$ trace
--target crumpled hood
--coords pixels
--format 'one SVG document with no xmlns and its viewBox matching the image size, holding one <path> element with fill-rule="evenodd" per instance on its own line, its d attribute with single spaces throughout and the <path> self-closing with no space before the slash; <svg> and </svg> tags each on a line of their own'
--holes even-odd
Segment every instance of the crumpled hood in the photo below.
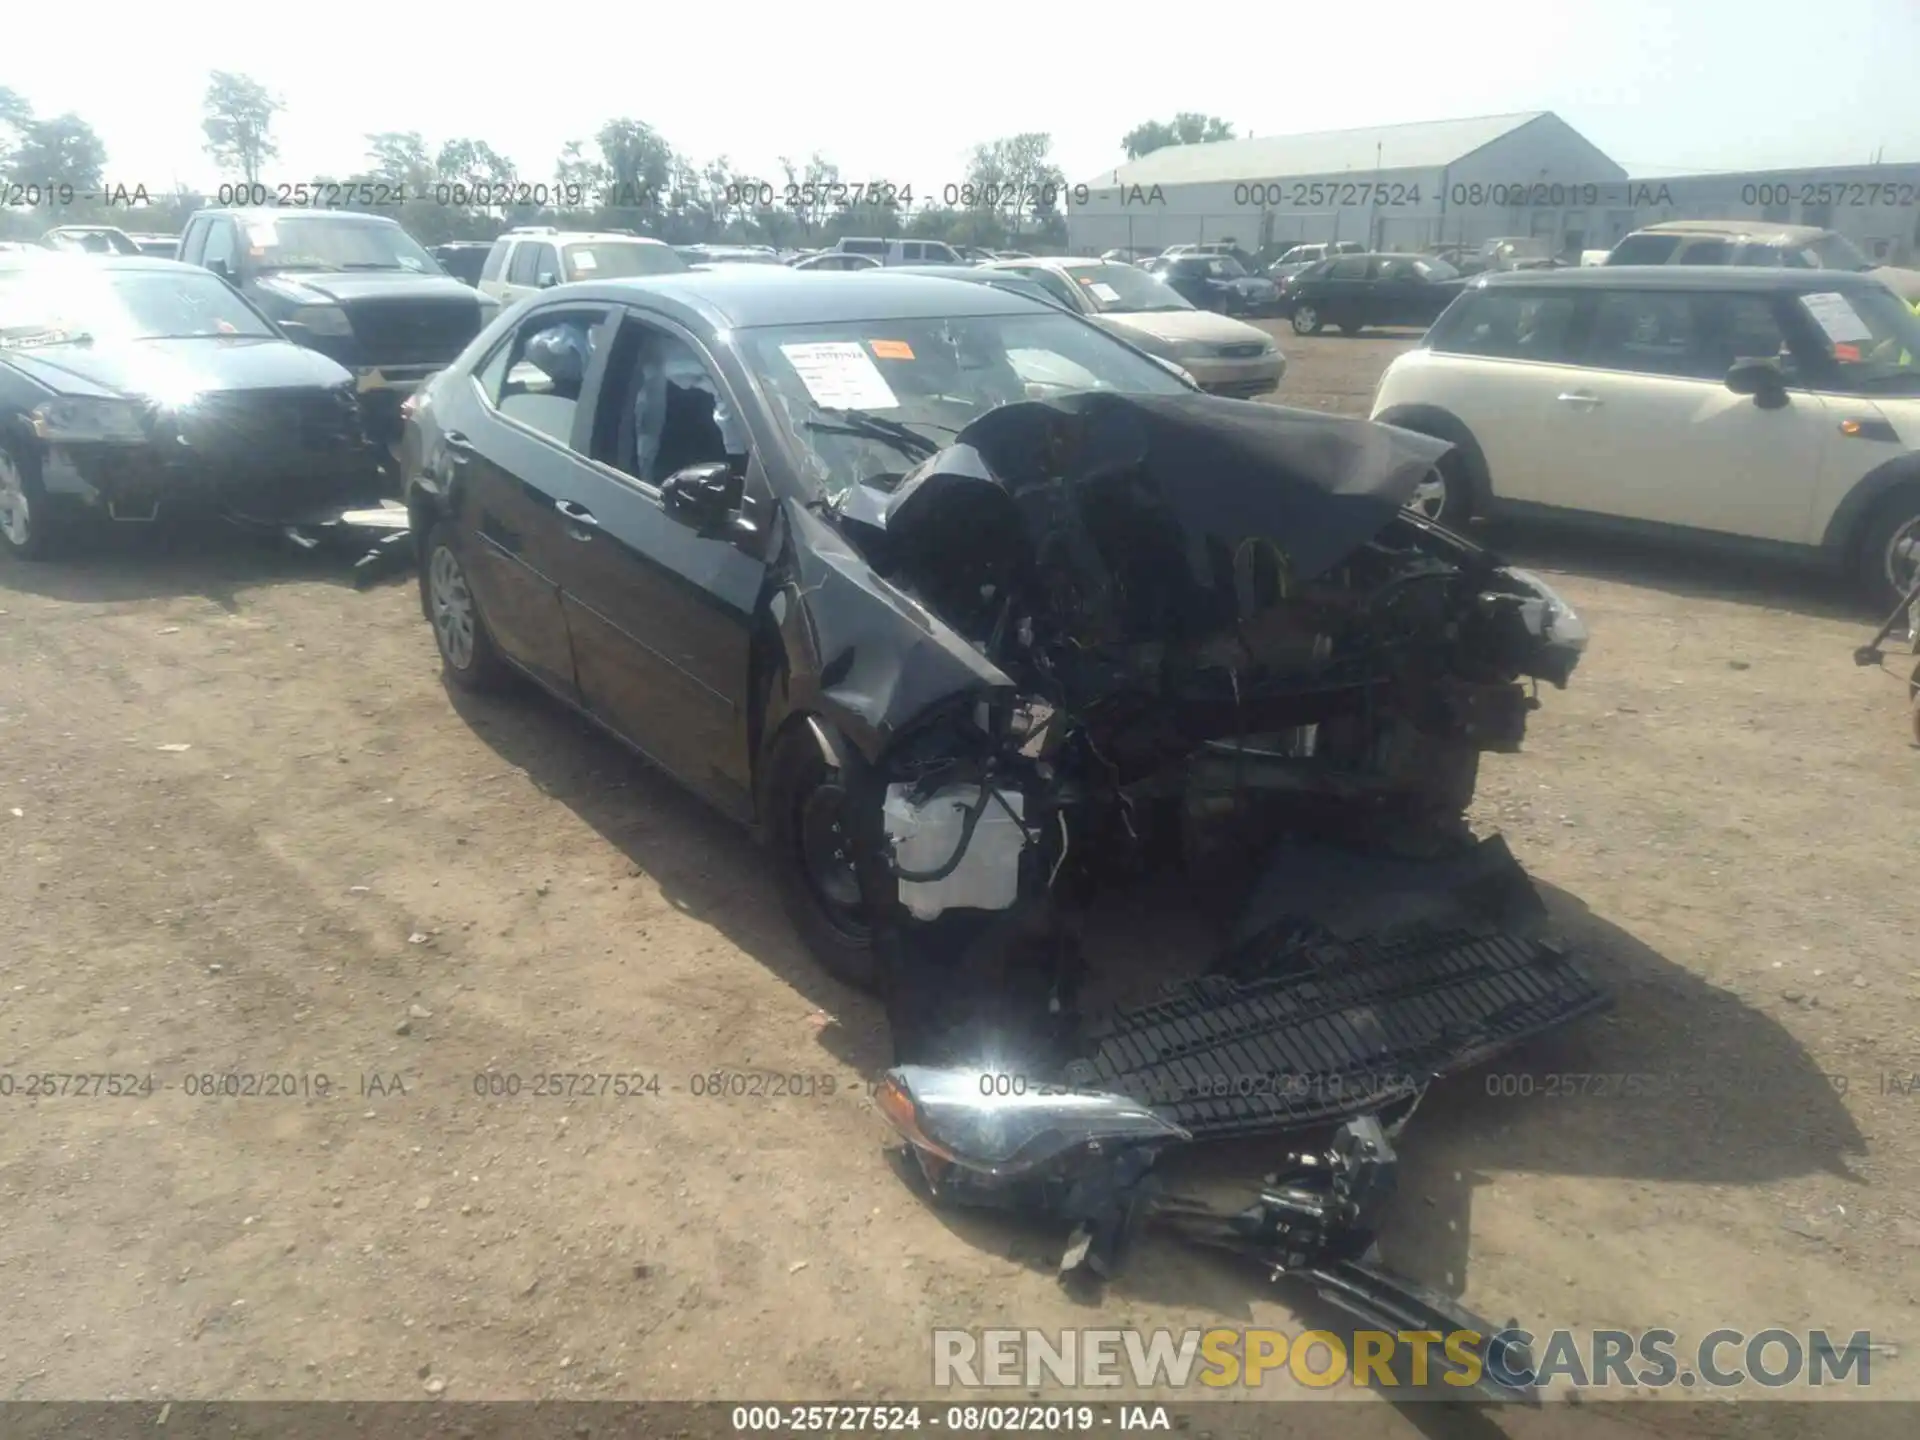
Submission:
<svg viewBox="0 0 1920 1440">
<path fill-rule="evenodd" d="M 203 394 L 349 384 L 352 374 L 328 357 L 276 337 L 206 337 L 146 340 L 115 344 L 49 346 L 9 350 L 8 363 L 57 393 L 70 396 L 177 400 Z"/>
<path fill-rule="evenodd" d="M 1449 444 L 1376 422 L 1198 394 L 1143 396 L 1083 392 L 999 407 L 971 423 L 947 449 L 923 462 L 889 494 L 857 486 L 842 505 L 842 515 L 908 539 L 916 526 L 952 523 L 953 511 L 943 498 L 956 488 L 1001 487 L 1021 509 L 1030 536 L 1052 511 L 1050 501 L 1065 493 L 1096 535 L 1105 534 L 1116 544 L 1148 543 L 1201 589 L 1231 588 L 1234 558 L 1249 541 L 1276 548 L 1292 581 L 1317 579 L 1392 523 Z"/>
<path fill-rule="evenodd" d="M 1215 344 L 1267 343 L 1271 338 L 1260 329 L 1214 311 L 1191 309 L 1130 312 L 1107 312 L 1095 317 L 1097 321 L 1118 331 L 1127 339 L 1139 335 L 1163 341 L 1193 341 Z"/>
</svg>

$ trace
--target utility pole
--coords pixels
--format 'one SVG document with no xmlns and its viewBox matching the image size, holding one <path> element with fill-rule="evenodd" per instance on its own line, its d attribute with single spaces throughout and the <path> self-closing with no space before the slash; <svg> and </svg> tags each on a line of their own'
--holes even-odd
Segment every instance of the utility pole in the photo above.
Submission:
<svg viewBox="0 0 1920 1440">
<path fill-rule="evenodd" d="M 1376 141 L 1376 163 L 1374 175 L 1374 184 L 1370 193 L 1369 219 L 1367 235 L 1367 244 L 1369 249 L 1376 250 L 1380 248 L 1379 237 L 1376 232 L 1379 182 L 1382 169 L 1382 144 Z"/>
</svg>

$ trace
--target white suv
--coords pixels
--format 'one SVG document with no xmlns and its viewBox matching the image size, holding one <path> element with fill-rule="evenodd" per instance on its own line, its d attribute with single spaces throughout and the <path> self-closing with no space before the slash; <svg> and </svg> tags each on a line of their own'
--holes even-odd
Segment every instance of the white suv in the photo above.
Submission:
<svg viewBox="0 0 1920 1440">
<path fill-rule="evenodd" d="M 1846 566 L 1889 608 L 1910 580 L 1920 518 L 1920 316 L 1871 276 L 1834 271 L 1682 266 L 1603 267 L 1503 273 L 1477 278 L 1413 349 L 1390 364 L 1376 392 L 1371 418 L 1454 442 L 1418 503 L 1429 515 L 1455 525 L 1474 513 L 1557 513 L 1821 553 Z"/>
<path fill-rule="evenodd" d="M 503 306 L 559 283 L 596 279 L 614 279 L 685 271 L 690 267 L 673 248 L 664 242 L 623 232 L 563 232 L 554 227 L 520 227 L 497 238 L 482 267 L 478 290 Z"/>
</svg>

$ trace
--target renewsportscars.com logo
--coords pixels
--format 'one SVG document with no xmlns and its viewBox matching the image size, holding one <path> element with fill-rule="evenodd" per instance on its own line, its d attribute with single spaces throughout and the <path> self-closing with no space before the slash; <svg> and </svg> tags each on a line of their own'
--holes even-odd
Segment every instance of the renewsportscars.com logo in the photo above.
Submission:
<svg viewBox="0 0 1920 1440">
<path fill-rule="evenodd" d="M 1291 1334 L 1277 1329 L 1143 1330 L 939 1329 L 932 1333 L 935 1388 L 1037 1387 L 1047 1382 L 1066 1387 L 1257 1388 L 1270 1381 L 1323 1389 L 1334 1386 L 1422 1388 L 1434 1384 L 1467 1389 L 1487 1380 L 1512 1388 L 1565 1384 L 1574 1388 L 1733 1389 L 1748 1385 L 1775 1390 L 1796 1386 L 1871 1385 L 1872 1339 L 1866 1330 L 1839 1339 L 1826 1330 L 1794 1331 L 1776 1327 L 1753 1332 L 1718 1328 L 1686 1348 L 1674 1330 L 1552 1331 L 1543 1337 L 1515 1327 L 1497 1332 L 1483 1348 L 1479 1332 L 1359 1330 L 1347 1337 L 1320 1329 Z"/>
</svg>

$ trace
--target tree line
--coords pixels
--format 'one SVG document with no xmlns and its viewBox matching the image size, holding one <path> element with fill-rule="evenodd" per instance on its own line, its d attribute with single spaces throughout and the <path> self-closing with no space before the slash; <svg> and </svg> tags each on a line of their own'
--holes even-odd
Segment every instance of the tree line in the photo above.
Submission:
<svg viewBox="0 0 1920 1440">
<path fill-rule="evenodd" d="M 629 229 L 676 243 L 757 243 L 783 247 L 827 245 L 843 235 L 899 235 L 990 247 L 1057 247 L 1065 242 L 1065 206 L 1074 191 L 1052 158 L 1050 134 L 1030 131 L 975 144 L 963 178 L 931 195 L 870 183 L 816 151 L 802 159 L 780 157 L 778 175 L 749 174 L 724 155 L 702 162 L 676 148 L 652 125 L 629 117 L 609 119 L 594 135 L 567 143 L 544 173 L 530 174 L 485 140 L 465 136 L 433 140 L 418 132 L 368 132 L 362 167 L 342 176 L 281 176 L 272 168 L 280 153 L 273 129 L 284 102 L 249 76 L 214 70 L 201 100 L 204 149 L 224 178 L 214 194 L 142 184 L 132 195 L 133 178 L 109 175 L 107 149 L 92 127 L 76 113 L 41 118 L 19 94 L 0 86 L 0 236 L 31 239 L 55 224 L 107 223 L 138 232 L 175 233 L 195 209 L 226 203 L 338 204 L 390 214 L 422 243 L 491 238 L 510 225 L 553 223 L 564 228 Z M 1165 146 L 1232 139 L 1234 129 L 1219 117 L 1184 113 L 1133 127 L 1120 142 L 1130 160 Z"/>
</svg>

